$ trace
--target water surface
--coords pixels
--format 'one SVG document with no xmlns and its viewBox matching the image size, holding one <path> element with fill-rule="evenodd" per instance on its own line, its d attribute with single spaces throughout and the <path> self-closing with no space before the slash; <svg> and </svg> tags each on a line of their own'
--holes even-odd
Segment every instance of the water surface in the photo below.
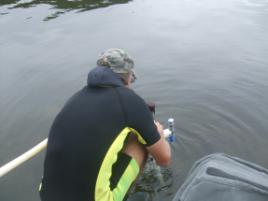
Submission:
<svg viewBox="0 0 268 201">
<path fill-rule="evenodd" d="M 255 162 L 268 168 L 267 152 L 268 142 L 268 67 L 268 0 L 206 0 L 202 1 L 192 0 L 181 0 L 89 1 L 68 1 L 30 0 L 18 1 L 4 0 L 0 5 L 0 164 L 4 164 L 40 141 L 47 136 L 51 124 L 55 116 L 70 96 L 85 85 L 88 71 L 94 67 L 97 55 L 102 51 L 111 47 L 119 47 L 127 50 L 135 60 L 139 79 L 133 87 L 144 99 L 156 102 L 157 106 L 156 118 L 165 123 L 169 116 L 175 117 L 177 140 L 172 146 L 173 154 L 173 162 L 171 168 L 163 170 L 165 184 L 163 185 L 149 176 L 137 185 L 131 194 L 129 200 L 151 200 L 155 201 L 170 200 L 185 178 L 194 161 L 207 154 L 218 152 L 223 152 Z M 42 173 L 43 153 L 1 179 L 0 184 L 0 200 L 9 201 L 19 200 L 24 201 L 38 201 L 38 186 Z"/>
</svg>

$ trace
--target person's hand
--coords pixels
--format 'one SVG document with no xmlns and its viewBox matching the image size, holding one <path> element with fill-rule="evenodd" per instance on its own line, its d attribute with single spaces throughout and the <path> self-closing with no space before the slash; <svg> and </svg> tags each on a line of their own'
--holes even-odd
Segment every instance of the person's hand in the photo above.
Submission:
<svg viewBox="0 0 268 201">
<path fill-rule="evenodd" d="M 163 126 L 158 122 L 156 121 L 154 122 L 161 137 L 156 143 L 152 145 L 147 147 L 147 149 L 152 156 L 155 160 L 157 164 L 163 166 L 167 166 L 170 164 L 171 160 L 171 151 L 169 143 L 168 143 L 164 137 Z"/>
<path fill-rule="evenodd" d="M 158 132 L 160 135 L 160 136 L 164 138 L 164 133 L 163 128 L 164 128 L 162 124 L 157 121 L 154 121 L 155 124 L 157 128 Z"/>
</svg>

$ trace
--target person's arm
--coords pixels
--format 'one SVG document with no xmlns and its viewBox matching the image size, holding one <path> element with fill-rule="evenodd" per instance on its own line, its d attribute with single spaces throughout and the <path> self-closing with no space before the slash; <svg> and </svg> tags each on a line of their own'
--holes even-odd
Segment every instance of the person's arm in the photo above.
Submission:
<svg viewBox="0 0 268 201">
<path fill-rule="evenodd" d="M 136 130 L 141 136 L 145 142 L 145 146 L 148 151 L 155 159 L 157 164 L 162 166 L 166 166 L 170 163 L 171 157 L 171 153 L 170 148 L 168 143 L 165 139 L 163 133 L 163 128 L 160 123 L 154 122 L 153 116 L 147 105 L 144 100 L 134 93 L 133 91 L 127 90 L 122 96 L 122 105 L 126 115 L 126 122 L 128 126 Z"/>
<path fill-rule="evenodd" d="M 171 150 L 169 144 L 166 140 L 163 133 L 163 127 L 159 122 L 155 122 L 158 132 L 161 137 L 160 138 L 157 142 L 152 145 L 147 147 L 148 152 L 150 153 L 155 160 L 158 165 L 163 166 L 167 166 L 170 164 L 171 160 Z"/>
</svg>

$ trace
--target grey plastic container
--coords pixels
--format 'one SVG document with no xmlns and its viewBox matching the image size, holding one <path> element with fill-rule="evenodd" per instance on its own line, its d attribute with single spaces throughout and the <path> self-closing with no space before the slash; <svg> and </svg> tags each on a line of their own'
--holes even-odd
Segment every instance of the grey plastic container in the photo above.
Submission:
<svg viewBox="0 0 268 201">
<path fill-rule="evenodd" d="M 220 153 L 205 156 L 196 162 L 191 169 L 187 178 L 174 197 L 173 201 L 268 201 L 268 170 L 258 165 L 239 158 Z"/>
</svg>

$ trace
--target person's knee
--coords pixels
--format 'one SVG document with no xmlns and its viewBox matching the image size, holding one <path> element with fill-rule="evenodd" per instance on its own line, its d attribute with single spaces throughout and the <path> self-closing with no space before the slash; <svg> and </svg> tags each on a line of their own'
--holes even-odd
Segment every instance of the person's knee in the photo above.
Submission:
<svg viewBox="0 0 268 201">
<path fill-rule="evenodd" d="M 136 161 L 141 168 L 144 166 L 147 159 L 148 154 L 146 149 L 138 140 L 134 134 L 130 134 L 125 145 L 123 149 L 123 152 L 127 154 L 136 160 Z"/>
</svg>

